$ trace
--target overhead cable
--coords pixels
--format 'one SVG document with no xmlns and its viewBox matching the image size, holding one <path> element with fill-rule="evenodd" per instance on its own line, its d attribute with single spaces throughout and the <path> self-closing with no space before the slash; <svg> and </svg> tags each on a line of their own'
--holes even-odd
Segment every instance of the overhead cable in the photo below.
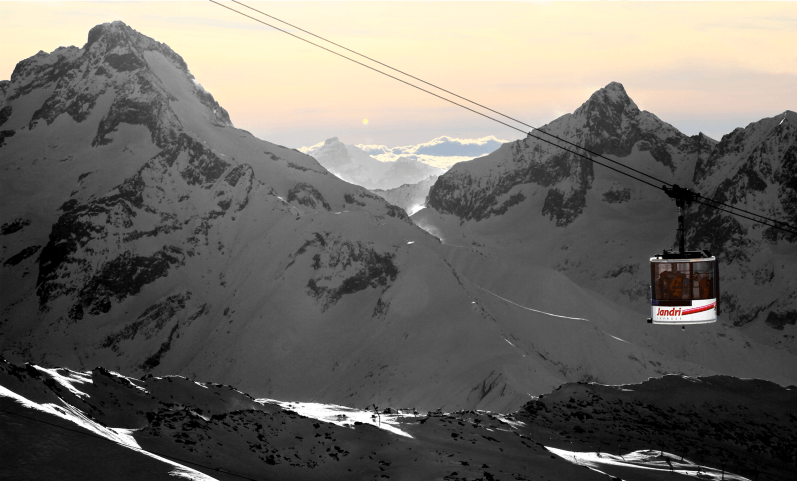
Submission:
<svg viewBox="0 0 797 481">
<path fill-rule="evenodd" d="M 269 27 L 298 39 L 381 74 L 465 109 L 510 128 L 579 156 L 658 189 L 661 187 L 597 161 L 593 158 L 598 157 L 662 184 L 669 184 L 658 178 L 550 133 L 459 95 L 367 56 L 261 11 L 236 0 L 231 1 L 326 42 L 423 83 L 525 126 L 588 153 L 594 157 L 589 157 L 565 148 L 552 142 L 478 111 L 413 84 L 320 45 L 311 41 L 239 11 L 224 5 L 215 0 L 209 0 L 210 2 L 258 22 Z M 785 222 L 780 221 L 696 194 L 701 198 L 721 206 L 755 216 L 773 223 L 771 224 L 702 202 L 700 203 L 724 212 L 757 222 L 767 226 L 797 235 L 797 228 Z M 786 228 L 773 224 L 780 224 Z"/>
<path fill-rule="evenodd" d="M 463 100 L 537 131 L 577 148 L 584 150 L 594 155 L 624 167 L 639 174 L 647 177 L 659 183 L 664 183 L 660 179 L 640 171 L 621 163 L 603 156 L 584 147 L 574 143 L 507 115 L 436 85 L 431 83 L 360 53 L 289 23 L 245 4 L 236 0 L 231 1 L 273 19 L 297 29 L 312 36 L 320 39 L 347 51 L 369 60 L 418 81 Z M 529 134 L 524 129 L 514 129 Z M 218 3 L 213 0 L 213 3 Z"/>
<path fill-rule="evenodd" d="M 514 118 L 434 84 L 426 81 L 401 70 L 384 63 L 318 35 L 243 3 L 237 0 L 230 0 L 233 2 L 284 24 L 350 52 L 418 81 L 485 109 L 496 114 L 554 138 L 574 147 L 581 149 L 593 155 L 622 166 L 641 175 L 648 177 L 660 183 L 665 183 L 660 179 L 604 156 L 591 150 L 562 138 L 539 128 Z M 708 200 L 723 206 L 743 212 L 747 214 L 756 216 L 777 224 L 782 224 L 788 227 L 794 228 L 787 223 L 780 221 L 711 199 Z"/>
</svg>

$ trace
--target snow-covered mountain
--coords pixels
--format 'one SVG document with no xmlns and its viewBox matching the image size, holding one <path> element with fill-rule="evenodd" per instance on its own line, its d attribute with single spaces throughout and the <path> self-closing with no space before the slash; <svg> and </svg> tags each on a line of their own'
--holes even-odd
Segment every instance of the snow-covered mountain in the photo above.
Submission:
<svg viewBox="0 0 797 481">
<path fill-rule="evenodd" d="M 321 144 L 299 149 L 303 152 L 314 157 L 322 165 L 336 176 L 348 182 L 362 186 L 368 189 L 392 189 L 402 185 L 415 183 L 431 175 L 438 175 L 444 172 L 444 169 L 433 167 L 413 159 L 401 157 L 391 161 L 382 162 L 372 157 L 357 146 L 344 144 L 334 137 Z"/>
<path fill-rule="evenodd" d="M 596 176 L 593 164 L 558 147 L 530 138 L 503 145 L 494 153 L 473 162 L 456 165 L 436 183 L 430 193 L 429 206 L 442 213 L 453 214 L 464 220 L 482 220 L 505 213 L 510 207 L 526 199 L 522 185 L 536 185 L 545 196 L 541 212 L 559 227 L 570 225 L 584 212 L 588 190 L 592 190 Z M 640 111 L 619 83 L 613 83 L 591 95 L 589 100 L 573 113 L 563 116 L 540 129 L 591 150 L 616 157 L 633 155 L 630 165 L 648 170 L 650 174 L 684 185 L 690 181 L 697 156 L 710 148 L 711 141 L 703 136 L 688 137 L 647 111 Z M 595 186 L 605 194 L 606 202 L 626 202 L 631 192 L 612 184 Z M 568 148 L 564 142 L 554 141 Z"/>
<path fill-rule="evenodd" d="M 417 183 L 411 184 L 406 184 L 396 188 L 387 190 L 373 189 L 373 193 L 383 198 L 392 204 L 400 207 L 411 215 L 424 207 L 428 193 L 431 187 L 436 181 L 438 177 L 433 175 Z"/>
<path fill-rule="evenodd" d="M 797 283 L 794 274 L 797 263 L 797 235 L 759 224 L 699 204 L 692 207 L 688 219 L 688 238 L 695 244 L 706 247 L 719 254 L 722 264 L 724 293 L 722 299 L 727 319 L 762 340 L 797 353 L 797 343 L 794 338 L 797 333 Z M 763 119 L 725 135 L 710 155 L 697 163 L 694 180 L 697 190 L 709 198 L 728 205 L 764 215 L 774 220 L 797 225 L 797 112 L 787 111 L 774 117 Z"/>
<path fill-rule="evenodd" d="M 178 376 L 133 378 L 100 368 L 80 373 L 66 368 L 47 369 L 34 365 L 17 366 L 0 359 L 0 441 L 4 455 L 0 476 L 11 479 L 44 479 L 56 472 L 59 478 L 165 479 L 172 476 L 201 480 L 224 479 L 243 476 L 266 480 L 367 479 L 373 478 L 434 479 L 603 480 L 607 475 L 628 480 L 668 479 L 676 474 L 728 480 L 787 479 L 793 472 L 797 391 L 766 382 L 719 376 L 696 378 L 669 376 L 633 385 L 567 384 L 531 400 L 511 416 L 482 411 L 424 412 L 383 405 L 364 410 L 341 406 L 256 399 L 227 385 L 194 381 Z"/>
<path fill-rule="evenodd" d="M 660 191 L 531 137 L 506 144 L 493 154 L 457 165 L 441 177 L 430 190 L 428 208 L 414 215 L 413 220 L 441 237 L 463 245 L 471 245 L 512 262 L 542 265 L 558 270 L 583 287 L 607 297 L 638 312 L 634 323 L 645 322 L 649 279 L 648 257 L 675 244 L 677 207 Z M 619 83 L 612 83 L 594 93 L 580 108 L 540 128 L 668 182 L 695 188 L 703 195 L 796 224 L 793 181 L 796 177 L 794 115 L 791 111 L 737 130 L 717 142 L 702 134 L 688 137 L 649 112 L 639 110 Z M 709 249 L 720 256 L 723 296 L 721 321 L 729 326 L 751 321 L 743 331 L 761 342 L 795 354 L 797 286 L 791 274 L 797 267 L 794 239 L 720 212 L 693 205 L 687 220 L 689 247 Z M 707 336 L 724 335 L 710 330 L 697 329 Z M 657 328 L 647 332 L 655 336 L 667 331 Z M 785 369 L 787 365 L 772 363 L 772 370 Z"/>
<path fill-rule="evenodd" d="M 442 235 L 446 245 L 411 222 L 404 211 L 363 188 L 338 179 L 309 155 L 266 142 L 232 126 L 228 115 L 198 83 L 176 52 L 117 21 L 92 28 L 87 44 L 39 54 L 18 64 L 10 80 L 0 83 L 3 141 L 0 151 L 0 257 L 0 350 L 10 361 L 85 369 L 96 365 L 133 375 L 173 373 L 236 385 L 256 396 L 365 406 L 373 403 L 424 408 L 516 410 L 533 394 L 545 392 L 567 381 L 594 380 L 612 384 L 634 382 L 671 372 L 699 375 L 721 373 L 795 383 L 797 367 L 789 353 L 764 346 L 727 326 L 686 337 L 674 332 L 654 336 L 640 326 L 635 312 L 573 282 L 571 272 L 508 256 L 512 249 L 495 253 L 459 235 Z M 582 168 L 556 178 L 564 199 L 578 198 Z M 553 217 L 574 226 L 583 219 L 565 200 Z M 689 170 L 676 156 L 653 164 L 677 177 Z M 554 259 L 561 250 L 545 241 L 555 230 L 546 225 L 534 242 Z M 633 148 L 657 152 L 676 148 L 655 136 Z M 690 154 L 704 141 L 685 138 L 678 148 Z M 502 208 L 478 210 L 490 223 Z M 626 273 L 610 258 L 611 272 Z M 506 145 L 492 156 L 507 156 Z"/>
</svg>

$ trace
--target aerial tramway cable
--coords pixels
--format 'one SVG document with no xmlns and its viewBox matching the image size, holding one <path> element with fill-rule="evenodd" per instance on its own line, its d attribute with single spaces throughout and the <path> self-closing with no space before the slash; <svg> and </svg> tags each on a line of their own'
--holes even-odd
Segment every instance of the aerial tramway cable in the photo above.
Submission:
<svg viewBox="0 0 797 481">
<path fill-rule="evenodd" d="M 589 156 L 566 148 L 556 143 L 540 137 L 447 98 L 344 55 L 235 9 L 226 6 L 215 0 L 208 1 L 281 32 L 362 66 L 424 92 L 522 133 L 528 136 L 549 144 L 660 190 L 666 191 L 665 186 L 669 184 L 658 178 L 550 133 L 461 96 L 443 88 L 414 76 L 320 36 L 235 0 L 230 1 L 317 38 L 411 78 L 532 129 L 590 154 Z M 776 220 L 753 212 L 702 196 L 698 193 L 694 193 L 694 202 L 792 234 L 797 236 L 797 228 L 788 223 Z M 598 157 L 662 184 L 661 186 L 652 183 L 598 161 L 593 157 Z M 735 210 L 761 219 L 752 218 L 727 209 Z M 719 206 L 727 208 L 722 210 Z"/>
</svg>

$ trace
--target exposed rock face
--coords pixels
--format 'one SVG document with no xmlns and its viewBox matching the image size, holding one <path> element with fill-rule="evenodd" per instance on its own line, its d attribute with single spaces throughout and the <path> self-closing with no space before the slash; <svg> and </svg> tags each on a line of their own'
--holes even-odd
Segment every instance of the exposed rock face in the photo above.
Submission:
<svg viewBox="0 0 797 481">
<path fill-rule="evenodd" d="M 19 63 L 12 74 L 8 100 L 14 100 L 37 89 L 54 86 L 51 94 L 31 117 L 28 126 L 32 130 L 39 120 L 49 125 L 63 112 L 79 123 L 88 118 L 100 96 L 110 91 L 115 99 L 99 124 L 93 145 L 104 145 L 112 141 L 107 137 L 122 123 L 146 126 L 151 133 L 153 142 L 161 148 L 174 139 L 170 135 L 181 126 L 169 102 L 174 99 L 167 91 L 162 80 L 149 69 L 146 57 L 147 53 L 157 52 L 192 79 L 184 60 L 167 46 L 142 35 L 121 22 L 95 26 L 90 32 L 87 44 L 81 49 L 74 47 L 60 48 L 51 54 L 40 52 L 35 56 Z M 196 84 L 194 94 L 207 109 L 207 116 L 220 125 L 232 126 L 228 114 L 202 87 Z"/>
<path fill-rule="evenodd" d="M 381 253 L 375 250 L 374 246 L 360 242 L 351 242 L 336 236 L 332 237 L 329 233 L 314 233 L 313 237 L 302 245 L 294 255 L 288 267 L 292 266 L 297 256 L 312 255 L 312 267 L 315 272 L 307 284 L 307 292 L 318 301 L 323 312 L 341 299 L 344 295 L 356 293 L 369 287 L 387 290 L 389 282 L 394 281 L 398 273 L 398 269 L 394 263 L 395 257 L 392 253 Z"/>
<path fill-rule="evenodd" d="M 30 224 L 30 220 L 18 218 L 13 220 L 2 225 L 2 228 L 0 228 L 0 235 L 7 235 L 12 234 L 21 230 Z"/>
<path fill-rule="evenodd" d="M 693 206 L 688 217 L 688 237 L 692 243 L 708 248 L 721 259 L 723 266 L 725 312 L 736 325 L 743 325 L 754 321 L 763 322 L 781 332 L 785 326 L 797 324 L 797 287 L 792 281 L 797 261 L 794 255 L 784 255 L 784 249 L 791 250 L 797 241 L 797 235 L 771 227 L 767 227 L 700 204 Z M 797 113 L 787 111 L 780 115 L 753 123 L 744 128 L 738 128 L 722 138 L 710 156 L 698 162 L 695 173 L 695 185 L 698 191 L 707 198 L 765 216 L 797 227 Z"/>
<path fill-rule="evenodd" d="M 504 212 L 526 198 L 516 190 L 523 185 L 531 185 L 535 191 L 544 192 L 545 200 L 540 213 L 560 227 L 566 227 L 582 214 L 586 205 L 586 192 L 591 188 L 594 177 L 594 167 L 588 160 L 565 151 L 556 145 L 572 150 L 577 150 L 536 130 L 534 135 L 553 142 L 556 146 L 530 137 L 505 145 L 496 152 L 476 161 L 457 165 L 439 179 L 430 191 L 428 205 L 443 213 L 453 214 L 463 220 L 482 220 Z M 708 148 L 700 138 L 694 139 L 682 134 L 647 111 L 640 111 L 619 83 L 613 82 L 595 93 L 572 114 L 568 114 L 540 128 L 544 132 L 548 132 L 599 154 L 625 158 L 633 152 L 648 152 L 653 160 L 665 167 L 669 178 L 687 178 L 691 176 L 690 167 L 703 148 Z"/>
<path fill-rule="evenodd" d="M 507 145 L 485 157 L 454 166 L 431 187 L 427 205 L 432 209 L 415 215 L 415 221 L 452 239 L 466 238 L 468 243 L 558 269 L 582 285 L 644 312 L 650 276 L 645 263 L 651 254 L 674 246 L 677 210 L 652 179 L 631 173 L 653 185 L 647 186 L 531 137 Z M 709 198 L 797 225 L 795 115 L 791 110 L 735 130 L 718 142 L 702 134 L 688 137 L 649 113 L 639 110 L 620 85 L 613 82 L 591 96 L 580 108 L 540 128 L 669 183 L 689 187 Z M 797 353 L 793 327 L 797 321 L 797 286 L 791 280 L 797 261 L 792 251 L 795 236 L 694 203 L 687 212 L 687 246 L 692 249 L 707 249 L 720 256 L 722 280 L 721 321 L 738 326 L 757 321 L 750 334 L 772 346 Z"/>
<path fill-rule="evenodd" d="M 110 310 L 112 298 L 118 302 L 129 296 L 137 294 L 143 286 L 167 275 L 170 267 L 184 265 L 186 255 L 194 255 L 194 246 L 208 246 L 207 224 L 220 217 L 240 211 L 249 201 L 249 195 L 256 186 L 251 166 L 246 165 L 232 166 L 195 140 L 183 133 L 166 149 L 142 167 L 137 174 L 105 196 L 85 204 L 69 202 L 63 207 L 64 213 L 53 227 L 49 241 L 40 255 L 37 289 L 41 309 L 47 309 L 56 298 L 77 292 L 78 301 L 70 311 L 70 317 L 81 319 L 85 309 L 94 315 Z M 106 263 L 99 269 L 92 263 L 86 262 L 87 253 L 104 258 Z M 206 210 L 184 209 L 180 204 L 189 199 L 196 206 L 206 206 Z M 155 245 L 146 238 L 169 238 L 175 244 Z M 169 190 L 161 188 L 164 181 L 171 185 Z"/>
<path fill-rule="evenodd" d="M 648 112 L 640 111 L 618 83 L 611 83 L 591 96 L 583 106 L 541 128 L 598 153 L 620 159 L 622 163 L 670 183 L 691 187 L 708 198 L 797 225 L 795 121 L 792 111 L 735 130 L 717 142 L 701 134 L 689 138 Z M 557 228 L 568 227 L 585 215 L 602 216 L 605 210 L 597 205 L 601 202 L 618 206 L 611 215 L 616 218 L 621 207 L 627 219 L 626 227 L 598 233 L 593 222 L 587 219 L 571 233 L 552 231 L 548 234 L 562 249 L 553 265 L 587 285 L 608 293 L 600 284 L 614 268 L 609 269 L 595 257 L 625 258 L 625 252 L 600 245 L 614 242 L 620 233 L 638 243 L 640 227 L 671 202 L 661 194 L 629 179 L 608 173 L 604 168 L 532 138 L 515 142 L 484 158 L 453 167 L 430 189 L 428 205 L 440 213 L 452 215 L 461 222 L 486 220 L 512 210 L 546 218 Z M 725 318 L 738 326 L 757 319 L 779 329 L 796 321 L 797 287 L 786 280 L 797 261 L 793 256 L 774 253 L 794 243 L 795 237 L 695 203 L 687 214 L 687 243 L 693 248 L 708 249 L 719 256 L 722 263 Z M 623 293 L 619 298 L 634 301 L 646 296 L 646 269 L 637 269 L 636 274 L 627 271 L 625 286 L 611 281 L 613 291 Z M 584 229 L 594 229 L 589 234 L 590 242 L 573 251 L 576 244 L 570 239 Z M 645 239 L 648 254 L 670 247 L 670 235 L 656 245 Z M 643 229 L 674 232 L 675 216 L 670 212 L 671 223 Z M 611 180 L 596 190 L 593 184 L 597 172 Z M 474 232 L 473 241 L 481 244 L 478 224 L 461 227 Z M 785 339 L 769 340 L 777 345 L 795 345 L 790 336 Z M 508 223 L 503 231 L 511 238 L 516 228 Z M 592 251 L 581 260 L 578 251 L 584 249 Z M 636 173 L 637 177 L 656 183 Z M 533 196 L 544 201 L 530 201 Z"/>
<path fill-rule="evenodd" d="M 13 356 L 68 359 L 78 350 L 92 357 L 112 357 L 120 364 L 145 373 L 196 351 L 184 343 L 236 314 L 229 306 L 239 291 L 257 305 L 264 294 L 261 281 L 250 285 L 241 277 L 255 266 L 259 275 L 288 277 L 290 281 L 277 285 L 311 302 L 306 309 L 321 313 L 356 293 L 379 297 L 399 273 L 392 237 L 402 238 L 395 230 L 425 235 L 414 227 L 405 212 L 362 188 L 334 179 L 312 157 L 262 141 L 234 128 L 225 110 L 195 81 L 182 58 L 170 49 L 118 22 L 94 27 L 84 48 L 60 48 L 51 54 L 41 53 L 19 63 L 10 81 L 3 82 L 0 119 L 9 130 L 2 163 L 10 186 L 24 186 L 21 193 L 3 189 L 2 248 L 2 284 L 13 287 L 5 292 L 2 303 L 4 328 L 16 333 L 2 337 L 2 350 Z M 313 265 L 281 271 L 299 249 L 314 249 Z M 335 217 L 344 209 L 350 219 L 341 226 L 310 225 L 319 212 Z M 322 246 L 302 246 L 304 230 L 324 229 Z M 389 235 L 370 239 L 364 226 L 382 225 Z M 49 192 L 48 202 L 29 201 L 31 192 Z M 227 268 L 241 261 L 248 268 Z M 248 320 L 260 308 L 249 307 Z M 227 292 L 227 281 L 238 287 Z"/>
</svg>

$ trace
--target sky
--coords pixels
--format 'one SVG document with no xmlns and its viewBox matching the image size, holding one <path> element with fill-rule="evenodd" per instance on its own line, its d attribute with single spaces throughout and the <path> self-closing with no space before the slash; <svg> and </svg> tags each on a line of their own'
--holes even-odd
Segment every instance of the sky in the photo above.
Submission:
<svg viewBox="0 0 797 481">
<path fill-rule="evenodd" d="M 760 3 L 624 2 L 250 2 L 248 5 L 537 127 L 579 107 L 596 90 L 613 81 L 621 82 L 636 104 L 689 135 L 702 132 L 716 139 L 734 129 L 797 107 L 797 2 Z M 312 145 L 336 135 L 346 144 L 412 145 L 443 135 L 458 138 L 477 138 L 491 135 L 508 140 L 520 138 L 522 134 L 208 2 L 0 2 L 0 80 L 9 79 L 16 63 L 42 50 L 49 52 L 60 46 L 84 46 L 90 27 L 119 19 L 140 32 L 170 46 L 185 59 L 191 72 L 228 112 L 234 124 L 263 139 L 294 148 Z M 244 7 L 225 0 L 224 4 L 245 11 Z M 312 38 L 288 26 L 290 32 Z"/>
</svg>

